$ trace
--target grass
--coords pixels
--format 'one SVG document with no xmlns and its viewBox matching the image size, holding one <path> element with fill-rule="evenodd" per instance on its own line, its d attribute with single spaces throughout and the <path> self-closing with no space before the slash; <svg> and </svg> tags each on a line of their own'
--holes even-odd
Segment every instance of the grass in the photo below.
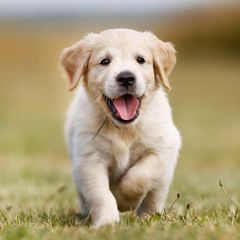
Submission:
<svg viewBox="0 0 240 240">
<path fill-rule="evenodd" d="M 240 215 L 235 213 L 235 206 L 226 198 L 217 182 L 213 182 L 214 178 L 212 174 L 203 173 L 203 175 L 194 177 L 182 177 L 178 170 L 176 175 L 167 206 L 167 211 L 160 216 L 158 215 L 154 216 L 150 219 L 143 221 L 139 220 L 131 213 L 123 214 L 120 223 L 114 227 L 107 227 L 97 230 L 89 229 L 89 219 L 81 219 L 78 213 L 77 199 L 70 175 L 69 166 L 68 162 L 63 161 L 57 164 L 50 163 L 46 160 L 29 165 L 30 160 L 22 160 L 16 164 L 16 159 L 12 159 L 5 166 L 5 174 L 1 175 L 1 185 L 0 236 L 4 239 L 104 239 L 144 239 L 146 238 L 157 239 L 161 236 L 162 239 L 174 238 L 179 239 L 226 239 L 230 233 L 233 239 L 239 239 L 239 231 Z M 230 193 L 233 197 L 239 188 L 236 183 L 232 183 L 227 185 Z M 181 196 L 170 211 L 168 211 L 170 204 L 176 197 L 176 190 L 181 190 Z M 239 182 L 239 178 L 234 180 Z M 201 181 L 203 177 L 205 181 Z M 228 179 L 233 177 L 228 176 Z"/>
<path fill-rule="evenodd" d="M 183 147 L 164 213 L 142 221 L 131 213 L 122 214 L 120 223 L 113 227 L 106 227 L 96 230 L 89 228 L 89 219 L 82 219 L 78 214 L 78 202 L 71 176 L 71 168 L 64 144 L 62 128 L 66 109 L 71 97 L 66 90 L 66 84 L 57 70 L 58 57 L 62 48 L 73 42 L 76 37 L 72 35 L 65 36 L 51 33 L 46 34 L 48 38 L 42 33 L 29 34 L 27 38 L 18 33 L 17 35 L 6 34 L 0 38 L 0 76 L 1 80 L 0 97 L 0 107 L 1 111 L 0 128 L 0 239 L 154 239 L 228 239 L 230 235 L 232 240 L 240 238 L 240 214 L 234 203 L 240 204 L 239 190 L 240 186 L 239 164 L 240 152 L 240 131 L 239 58 L 220 52 L 211 52 L 211 49 L 204 49 L 187 56 L 179 48 L 178 64 L 171 78 L 173 89 L 169 97 L 173 107 L 174 119 L 183 136 Z M 178 192 L 182 195 L 171 208 Z M 223 191 L 223 189 L 230 195 L 231 201 Z M 218 184 L 220 179 L 224 187 Z"/>
</svg>

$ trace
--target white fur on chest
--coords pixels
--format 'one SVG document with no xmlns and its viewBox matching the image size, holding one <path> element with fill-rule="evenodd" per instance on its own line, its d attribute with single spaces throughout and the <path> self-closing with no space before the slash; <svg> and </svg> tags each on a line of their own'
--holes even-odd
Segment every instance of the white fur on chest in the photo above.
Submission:
<svg viewBox="0 0 240 240">
<path fill-rule="evenodd" d="M 129 164 L 129 158 L 130 154 L 129 149 L 123 142 L 119 141 L 118 142 L 114 142 L 112 145 L 112 153 L 116 162 L 116 167 L 115 171 L 117 175 L 121 175 L 127 168 Z"/>
<path fill-rule="evenodd" d="M 91 103 L 83 88 L 80 88 L 78 93 L 70 108 L 65 127 L 66 138 L 69 148 L 71 154 L 72 152 L 73 143 L 81 145 L 86 149 L 83 145 L 87 146 L 91 145 L 93 150 L 94 149 L 98 151 L 103 159 L 107 164 L 113 170 L 115 174 L 120 175 L 124 173 L 124 171 L 138 159 L 145 150 L 150 149 L 154 149 L 159 150 L 165 143 L 161 140 L 170 134 L 169 133 L 174 126 L 172 122 L 171 110 L 164 91 L 160 90 L 152 98 L 151 102 L 148 103 L 148 107 L 140 114 L 138 121 L 138 131 L 136 131 L 137 136 L 133 136 L 133 139 L 122 139 L 119 134 L 106 132 L 103 129 L 93 142 L 90 137 L 96 132 L 101 122 L 97 122 L 97 117 L 95 116 L 100 114 L 98 109 L 96 109 L 94 103 Z M 74 164 L 78 164 L 76 160 Z"/>
</svg>

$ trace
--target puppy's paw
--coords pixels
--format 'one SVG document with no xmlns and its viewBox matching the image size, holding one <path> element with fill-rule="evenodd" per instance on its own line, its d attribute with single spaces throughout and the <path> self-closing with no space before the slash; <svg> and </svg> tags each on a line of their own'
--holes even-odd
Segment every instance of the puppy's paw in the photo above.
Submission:
<svg viewBox="0 0 240 240">
<path fill-rule="evenodd" d="M 93 215 L 93 228 L 98 228 L 105 225 L 113 224 L 117 222 L 119 222 L 120 219 L 118 210 L 116 206 L 114 207 L 108 206 L 106 206 L 101 208 L 95 217 Z"/>
<path fill-rule="evenodd" d="M 147 213 L 143 213 L 140 215 L 138 215 L 138 217 L 141 223 L 142 222 L 149 221 L 151 219 L 152 215 Z"/>
</svg>

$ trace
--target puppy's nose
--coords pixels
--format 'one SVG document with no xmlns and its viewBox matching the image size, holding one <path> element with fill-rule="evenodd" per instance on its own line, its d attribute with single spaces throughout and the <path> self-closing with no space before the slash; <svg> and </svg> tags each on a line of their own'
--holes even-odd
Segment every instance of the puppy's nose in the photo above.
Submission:
<svg viewBox="0 0 240 240">
<path fill-rule="evenodd" d="M 116 79 L 120 86 L 130 86 L 134 84 L 135 82 L 135 75 L 129 71 L 123 71 L 125 72 L 121 72 L 120 75 L 119 73 Z"/>
</svg>

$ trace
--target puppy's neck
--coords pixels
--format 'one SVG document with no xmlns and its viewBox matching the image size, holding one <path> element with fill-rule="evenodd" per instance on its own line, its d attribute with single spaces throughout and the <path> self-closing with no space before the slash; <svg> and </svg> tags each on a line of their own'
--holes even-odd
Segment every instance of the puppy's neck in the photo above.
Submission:
<svg viewBox="0 0 240 240">
<path fill-rule="evenodd" d="M 113 119 L 108 118 L 105 125 L 104 130 L 107 135 L 113 135 L 119 138 L 123 141 L 127 143 L 131 143 L 136 139 L 138 138 L 138 123 L 134 124 L 134 123 L 129 124 L 125 124 L 117 125 L 111 120 Z"/>
</svg>

